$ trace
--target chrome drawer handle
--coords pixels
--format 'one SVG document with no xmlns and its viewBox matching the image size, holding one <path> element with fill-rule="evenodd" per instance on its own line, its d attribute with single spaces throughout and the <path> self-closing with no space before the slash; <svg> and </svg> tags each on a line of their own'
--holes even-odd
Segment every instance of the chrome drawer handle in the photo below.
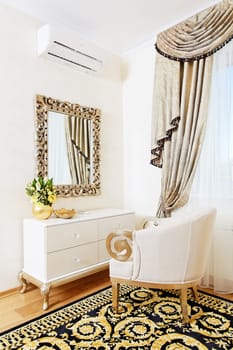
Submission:
<svg viewBox="0 0 233 350">
<path fill-rule="evenodd" d="M 79 258 L 75 258 L 72 260 L 76 263 L 78 263 L 82 260 Z"/>
</svg>

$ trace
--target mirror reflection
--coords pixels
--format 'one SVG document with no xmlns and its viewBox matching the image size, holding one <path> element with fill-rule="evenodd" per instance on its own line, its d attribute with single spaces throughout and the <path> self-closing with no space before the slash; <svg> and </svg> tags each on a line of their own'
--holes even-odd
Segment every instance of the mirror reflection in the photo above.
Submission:
<svg viewBox="0 0 233 350">
<path fill-rule="evenodd" d="M 70 184 L 74 185 L 81 184 L 90 184 L 92 181 L 92 170 L 91 166 L 92 162 L 91 155 L 91 144 L 92 134 L 91 136 L 92 122 L 90 119 L 73 116 L 67 116 L 59 113 L 49 112 L 48 115 L 48 176 L 49 178 L 53 177 L 54 184 Z"/>
<path fill-rule="evenodd" d="M 56 189 L 57 196 L 63 196 L 94 195 L 100 193 L 99 154 L 100 110 L 82 106 L 39 95 L 36 98 L 37 134 L 36 141 L 37 175 L 46 176 L 53 179 Z"/>
</svg>

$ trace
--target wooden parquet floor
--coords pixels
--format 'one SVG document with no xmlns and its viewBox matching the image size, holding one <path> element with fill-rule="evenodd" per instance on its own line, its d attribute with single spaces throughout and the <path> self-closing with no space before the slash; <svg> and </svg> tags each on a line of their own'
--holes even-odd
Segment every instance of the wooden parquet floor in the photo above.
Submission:
<svg viewBox="0 0 233 350">
<path fill-rule="evenodd" d="M 54 310 L 93 293 L 99 290 L 110 286 L 109 273 L 107 269 L 102 271 L 76 280 L 53 288 L 52 287 L 49 296 L 49 308 L 47 311 L 43 311 L 42 306 L 42 297 L 39 288 L 29 284 L 27 291 L 21 295 L 17 289 L 8 295 L 4 295 L 0 296 L 0 332 L 18 325 L 44 314 L 45 314 L 49 311 Z"/>
</svg>

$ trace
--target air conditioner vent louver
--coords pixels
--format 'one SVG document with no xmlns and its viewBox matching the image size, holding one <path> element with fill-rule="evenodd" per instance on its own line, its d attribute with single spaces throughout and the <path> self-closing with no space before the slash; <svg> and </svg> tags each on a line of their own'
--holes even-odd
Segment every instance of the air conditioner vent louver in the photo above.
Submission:
<svg viewBox="0 0 233 350">
<path fill-rule="evenodd" d="M 98 71 L 96 70 L 95 70 L 92 68 L 79 63 L 73 61 L 69 59 L 62 57 L 51 52 L 48 52 L 48 55 L 52 56 L 56 58 L 64 61 L 65 62 L 73 64 L 85 69 L 87 69 L 94 72 Z"/>
<path fill-rule="evenodd" d="M 102 68 L 103 62 L 102 60 L 96 57 L 91 53 L 84 48 L 83 50 L 77 48 L 78 46 L 83 47 L 83 43 L 78 44 L 78 39 L 76 44 L 74 45 L 67 44 L 64 40 L 57 40 L 51 37 L 51 33 L 50 26 L 46 25 L 41 28 L 38 33 L 38 50 L 39 54 L 45 56 L 58 62 L 68 64 L 69 66 L 91 72 L 98 72 Z"/>
</svg>

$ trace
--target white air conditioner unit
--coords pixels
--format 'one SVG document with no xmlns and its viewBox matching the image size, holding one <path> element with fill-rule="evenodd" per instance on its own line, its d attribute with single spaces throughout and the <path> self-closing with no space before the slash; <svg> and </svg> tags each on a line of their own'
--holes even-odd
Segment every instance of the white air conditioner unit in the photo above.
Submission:
<svg viewBox="0 0 233 350">
<path fill-rule="evenodd" d="M 101 56 L 101 49 L 86 40 L 80 37 L 77 33 L 66 28 L 61 29 L 61 27 L 58 29 L 47 24 L 38 30 L 38 54 L 49 59 L 69 66 L 87 72 L 98 72 L 102 68 L 103 64 L 103 59 Z"/>
</svg>

